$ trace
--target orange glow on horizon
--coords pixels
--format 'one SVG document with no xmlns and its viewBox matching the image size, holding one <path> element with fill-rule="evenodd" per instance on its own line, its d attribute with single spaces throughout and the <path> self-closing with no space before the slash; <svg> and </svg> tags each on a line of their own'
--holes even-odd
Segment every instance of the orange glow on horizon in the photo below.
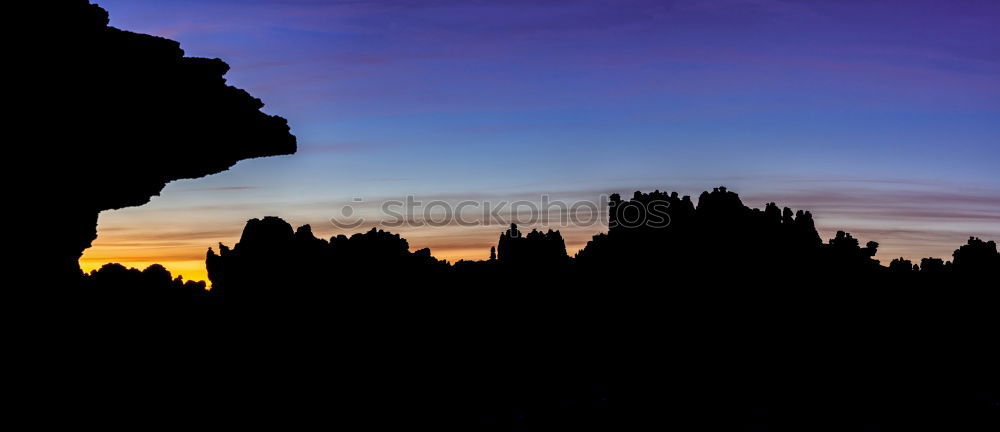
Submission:
<svg viewBox="0 0 1000 432">
<path fill-rule="evenodd" d="M 158 260 L 154 259 L 150 260 L 145 259 L 141 260 L 136 260 L 125 257 L 118 258 L 114 257 L 85 257 L 79 261 L 82 270 L 86 273 L 96 270 L 109 263 L 117 263 L 127 267 L 142 270 L 154 264 L 159 264 L 166 268 L 171 274 L 172 279 L 182 275 L 184 281 L 205 281 L 210 288 L 210 283 L 205 266 L 204 258 L 197 260 L 172 260 L 168 259 Z"/>
<path fill-rule="evenodd" d="M 182 275 L 184 280 L 203 281 L 210 287 L 210 283 L 205 266 L 205 253 L 210 245 L 215 245 L 219 242 L 203 240 L 166 245 L 157 244 L 155 240 L 140 238 L 125 239 L 113 233 L 102 233 L 91 248 L 87 249 L 79 262 L 84 272 L 88 273 L 108 263 L 118 263 L 125 266 L 142 270 L 153 264 L 160 264 L 170 271 L 173 278 Z M 409 240 L 411 252 L 422 248 L 429 247 L 433 256 L 440 260 L 446 260 L 453 264 L 460 260 L 488 260 L 491 245 L 495 245 L 499 230 L 487 229 L 478 233 L 484 238 L 469 241 L 475 245 L 461 245 L 445 237 L 433 236 L 434 232 L 409 232 L 414 238 Z M 918 244 L 882 247 L 878 257 L 883 265 L 887 265 L 894 258 L 902 256 L 918 264 L 921 257 L 930 255 L 919 255 L 930 251 Z M 593 233 L 587 233 L 585 238 L 575 239 L 567 239 L 567 251 L 571 256 L 584 247 Z M 236 241 L 223 241 L 226 245 L 233 246 Z M 950 260 L 951 256 L 942 256 L 946 260 Z M 822 232 L 825 238 L 828 233 Z M 150 241 L 145 245 L 144 240 Z"/>
<path fill-rule="evenodd" d="M 279 214 L 295 228 L 310 223 L 317 238 L 328 239 L 332 236 L 367 231 L 372 226 L 360 227 L 350 232 L 341 232 L 328 222 L 310 218 L 303 212 L 245 209 L 235 205 L 232 210 L 215 210 L 207 213 L 184 205 L 174 208 L 157 199 L 144 206 L 100 213 L 98 237 L 80 259 L 80 267 L 88 273 L 110 262 L 142 270 L 153 264 L 163 265 L 175 279 L 180 274 L 185 280 L 204 281 L 210 285 L 205 266 L 205 255 L 210 246 L 216 250 L 219 242 L 232 247 L 239 241 L 245 222 L 251 218 L 269 214 Z M 874 240 L 880 243 L 877 259 L 884 265 L 901 256 L 918 264 L 922 257 L 937 257 L 950 260 L 952 251 L 966 241 L 967 235 L 946 224 L 916 226 L 911 232 L 898 230 L 896 226 L 885 227 L 883 221 L 854 218 L 852 214 L 839 214 L 832 208 L 817 212 L 820 237 L 825 241 L 833 237 L 837 227 L 853 233 L 863 242 Z M 497 225 L 468 227 L 451 225 L 438 227 L 412 226 L 382 229 L 398 234 L 408 241 L 410 252 L 429 247 L 434 257 L 454 263 L 460 260 L 485 260 L 506 226 Z M 568 254 L 573 257 L 596 234 L 607 231 L 605 226 L 551 226 L 563 233 Z M 962 229 L 971 232 L 983 231 L 981 227 L 966 223 Z M 525 232 L 533 228 L 547 230 L 548 226 L 522 226 Z M 992 230 L 985 230 L 983 237 L 994 238 Z M 803 207 L 818 208 L 816 204 Z"/>
</svg>

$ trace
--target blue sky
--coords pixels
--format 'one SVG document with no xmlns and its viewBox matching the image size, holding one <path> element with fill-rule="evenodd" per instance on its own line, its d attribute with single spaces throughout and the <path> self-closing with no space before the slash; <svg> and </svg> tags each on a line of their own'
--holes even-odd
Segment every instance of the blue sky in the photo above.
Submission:
<svg viewBox="0 0 1000 432">
<path fill-rule="evenodd" d="M 309 223 L 322 235 L 338 233 L 327 221 L 355 196 L 374 203 L 383 198 L 461 196 L 476 199 L 548 193 L 574 196 L 658 188 L 693 195 L 722 183 L 741 194 L 748 205 L 761 206 L 768 201 L 813 211 L 825 237 L 842 227 L 883 244 L 881 258 L 949 255 L 969 234 L 1000 238 L 1000 27 L 1000 4 L 986 1 L 849 1 L 827 2 L 762 0 L 669 1 L 406 1 L 398 0 L 326 1 L 110 0 L 97 2 L 110 11 L 112 26 L 177 39 L 189 56 L 220 57 L 233 66 L 226 78 L 266 102 L 265 111 L 287 117 L 301 145 L 297 155 L 244 161 L 227 173 L 172 184 L 148 206 L 101 214 L 98 242 L 84 257 L 84 267 L 113 260 L 142 265 L 160 254 L 170 267 L 197 274 L 206 248 L 221 240 L 232 244 L 247 218 L 282 215 L 294 225 Z M 484 258 L 500 227 L 404 231 L 414 247 L 430 246 L 438 256 Z M 595 230 L 569 230 L 570 249 L 581 246 Z"/>
</svg>

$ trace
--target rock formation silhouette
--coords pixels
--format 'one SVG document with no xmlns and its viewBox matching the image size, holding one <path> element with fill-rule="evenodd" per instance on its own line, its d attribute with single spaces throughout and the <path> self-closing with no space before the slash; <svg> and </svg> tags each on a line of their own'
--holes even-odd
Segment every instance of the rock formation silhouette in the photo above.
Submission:
<svg viewBox="0 0 1000 432">
<path fill-rule="evenodd" d="M 997 269 L 1000 269 L 1000 255 L 997 250 L 997 246 L 995 241 L 983 241 L 975 237 L 970 237 L 966 245 L 962 246 L 953 253 L 953 266 L 955 272 L 964 273 L 970 273 L 984 276 L 989 275 L 996 276 Z"/>
<path fill-rule="evenodd" d="M 341 235 L 326 240 L 316 238 L 308 224 L 293 231 L 291 225 L 276 216 L 249 220 L 238 243 L 232 249 L 220 243 L 218 253 L 211 249 L 207 252 L 206 265 L 212 284 L 212 294 L 237 303 L 257 302 L 265 298 L 300 299 L 319 298 L 347 283 L 363 284 L 375 281 L 391 285 L 394 281 L 383 279 L 388 275 L 397 275 L 396 283 L 405 284 L 408 278 L 448 272 L 449 264 L 433 258 L 428 248 L 410 252 L 408 242 L 398 235 L 375 229 L 349 237 Z M 274 297 L 275 287 L 281 286 L 283 292 Z"/>
<path fill-rule="evenodd" d="M 787 275 L 812 272 L 822 274 L 834 271 L 856 273 L 877 271 L 880 265 L 874 259 L 878 244 L 870 241 L 864 248 L 848 233 L 841 231 L 825 245 L 821 242 L 811 212 L 786 208 L 780 210 L 775 203 L 768 203 L 763 210 L 750 208 L 744 205 L 737 194 L 722 187 L 701 194 L 696 205 L 688 196 L 656 191 L 647 194 L 636 192 L 631 200 L 625 201 L 617 194 L 612 195 L 609 204 L 609 229 L 607 234 L 596 235 L 576 257 L 580 269 L 605 272 L 640 267 L 653 267 L 711 271 L 723 266 L 729 271 L 751 274 Z"/>
<path fill-rule="evenodd" d="M 443 285 L 467 283 L 473 275 L 493 274 L 506 280 L 547 280 L 555 284 L 566 283 L 558 278 L 594 280 L 610 275 L 629 274 L 633 285 L 661 285 L 662 271 L 712 275 L 722 286 L 732 282 L 736 276 L 770 279 L 818 280 L 825 284 L 856 277 L 869 282 L 902 274 L 938 274 L 953 277 L 996 277 L 1000 272 L 1000 258 L 995 243 L 974 238 L 954 252 L 955 262 L 925 257 L 920 267 L 901 257 L 884 266 L 874 259 L 879 243 L 870 240 L 862 247 L 860 240 L 841 230 L 825 243 L 821 241 L 811 212 L 782 208 L 768 202 L 763 210 L 746 207 L 736 193 L 721 187 L 701 194 L 696 205 L 689 197 L 658 191 L 634 194 L 627 202 L 615 193 L 609 201 L 609 232 L 596 235 L 574 258 L 569 257 L 560 231 L 534 229 L 525 235 L 515 223 L 499 235 L 497 245 L 491 248 L 489 261 L 460 261 L 452 265 L 434 258 L 427 248 L 411 253 L 405 238 L 376 229 L 348 237 L 342 235 L 326 240 L 316 238 L 307 224 L 294 232 L 290 225 L 277 217 L 249 220 L 238 244 L 232 249 L 220 244 L 218 254 L 210 248 L 206 262 L 215 295 L 241 299 L 239 303 L 310 298 L 345 284 L 392 284 L 392 277 L 431 278 Z"/>
<path fill-rule="evenodd" d="M 335 316 L 350 329 L 363 322 L 365 338 L 406 348 L 385 366 L 354 366 L 393 376 L 385 385 L 407 395 L 378 403 L 393 406 L 394 418 L 482 430 L 639 430 L 658 423 L 684 430 L 993 430 L 1000 425 L 1000 377 L 989 351 L 992 311 L 1000 294 L 991 284 L 1000 274 L 995 243 L 972 238 L 955 252 L 955 263 L 927 257 L 918 267 L 906 259 L 894 259 L 887 268 L 873 258 L 878 247 L 840 230 L 824 244 L 810 213 L 766 204 L 763 210 L 745 207 L 738 195 L 721 187 L 700 195 L 697 203 L 675 193 L 636 193 L 630 201 L 612 197 L 608 228 L 571 259 L 559 232 L 523 231 L 516 224 L 501 232 L 489 260 L 448 263 L 434 259 L 426 249 L 411 253 L 404 238 L 379 230 L 318 240 L 307 225 L 296 229 L 277 217 L 249 220 L 238 245 L 208 251 L 207 263 L 215 294 L 229 306 L 266 305 L 266 310 L 314 310 Z M 426 339 L 447 333 L 448 345 L 428 348 Z M 392 372 L 408 365 L 418 371 L 401 378 Z M 654 224 L 636 223 L 638 212 Z M 368 389 L 370 381 L 346 384 Z"/>
<path fill-rule="evenodd" d="M 552 271 L 558 271 L 569 261 L 564 241 L 559 231 L 548 230 L 544 233 L 534 229 L 523 237 L 515 224 L 511 224 L 510 229 L 501 234 L 496 248 L 498 261 L 504 266 L 540 269 L 546 269 Z"/>
<path fill-rule="evenodd" d="M 125 305 L 158 308 L 181 308 L 185 306 L 219 304 L 221 297 L 207 290 L 205 281 L 185 281 L 179 276 L 173 279 L 170 272 L 161 265 L 154 264 L 141 271 L 127 268 L 118 263 L 107 264 L 85 276 L 78 289 L 71 294 L 75 303 L 82 305 L 90 304 Z"/>
<path fill-rule="evenodd" d="M 14 21 L 22 20 L 36 27 L 24 29 L 18 41 L 12 69 L 14 121 L 31 138 L 16 147 L 19 168 L 29 179 L 20 183 L 14 194 L 17 203 L 31 209 L 37 229 L 25 234 L 25 244 L 32 248 L 23 254 L 43 277 L 43 282 L 67 286 L 80 276 L 78 258 L 96 237 L 97 216 L 101 211 L 145 204 L 170 181 L 204 176 L 224 171 L 242 159 L 294 153 L 297 145 L 284 119 L 261 112 L 264 103 L 244 91 L 226 84 L 227 64 L 218 59 L 185 57 L 177 41 L 110 28 L 108 12 L 84 0 L 48 2 L 20 2 Z"/>
</svg>

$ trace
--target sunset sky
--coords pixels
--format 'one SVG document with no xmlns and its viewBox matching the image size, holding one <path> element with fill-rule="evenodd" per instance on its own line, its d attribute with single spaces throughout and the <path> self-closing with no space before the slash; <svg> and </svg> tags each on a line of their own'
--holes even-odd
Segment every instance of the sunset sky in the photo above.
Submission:
<svg viewBox="0 0 1000 432">
<path fill-rule="evenodd" d="M 285 116 L 300 143 L 297 155 L 243 161 L 230 171 L 205 178 L 172 183 L 146 206 L 101 213 L 98 239 L 80 261 L 85 271 L 112 261 L 143 268 L 155 261 L 188 278 L 205 279 L 204 252 L 221 241 L 232 246 L 247 219 L 274 214 L 326 237 L 342 232 L 328 221 L 354 200 L 359 214 L 374 214 L 381 201 L 413 195 L 417 200 L 539 200 L 542 194 L 569 201 L 596 200 L 601 194 L 659 189 L 697 196 L 702 191 L 722 184 L 739 193 L 747 205 L 760 208 L 768 201 L 813 212 L 825 240 L 838 228 L 881 244 L 878 259 L 946 257 L 970 235 L 1000 239 L 1000 1 L 794 1 L 760 0 L 662 1 L 290 0 L 96 0 L 110 12 L 112 26 L 179 40 L 189 56 L 220 57 L 233 66 L 226 78 L 266 102 L 265 112 Z M 502 226 L 393 227 L 410 241 L 411 249 L 429 247 L 439 259 L 486 258 Z M 571 255 L 603 227 L 562 227 Z"/>
</svg>

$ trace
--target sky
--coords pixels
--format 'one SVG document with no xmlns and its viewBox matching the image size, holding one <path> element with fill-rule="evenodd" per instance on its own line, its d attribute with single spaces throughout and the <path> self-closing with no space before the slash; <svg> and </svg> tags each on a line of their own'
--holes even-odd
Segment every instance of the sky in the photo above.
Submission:
<svg viewBox="0 0 1000 432">
<path fill-rule="evenodd" d="M 569 202 L 597 200 L 602 195 L 659 189 L 693 196 L 722 184 L 739 193 L 747 206 L 762 207 L 766 202 L 812 211 L 825 240 L 839 228 L 880 244 L 878 259 L 947 257 L 971 235 L 1000 240 L 1000 16 L 1000 2 L 990 1 L 577 0 L 341 0 L 96 0 L 109 11 L 113 27 L 176 39 L 189 56 L 221 58 L 233 67 L 225 78 L 265 101 L 264 111 L 287 118 L 300 146 L 295 155 L 248 160 L 221 174 L 171 183 L 147 205 L 101 213 L 95 245 L 80 260 L 85 271 L 113 261 L 142 268 L 157 262 L 189 279 L 205 279 L 204 252 L 221 241 L 232 247 L 248 219 L 274 215 L 326 237 L 377 226 L 380 203 L 412 196 L 421 201 L 539 200 L 542 194 Z M 429 246 L 435 256 L 451 260 L 487 258 L 502 225 L 392 227 L 410 241 L 411 250 Z M 560 227 L 571 255 L 602 229 L 601 225 Z M 350 231 L 331 224 L 346 204 L 372 222 Z"/>
</svg>

